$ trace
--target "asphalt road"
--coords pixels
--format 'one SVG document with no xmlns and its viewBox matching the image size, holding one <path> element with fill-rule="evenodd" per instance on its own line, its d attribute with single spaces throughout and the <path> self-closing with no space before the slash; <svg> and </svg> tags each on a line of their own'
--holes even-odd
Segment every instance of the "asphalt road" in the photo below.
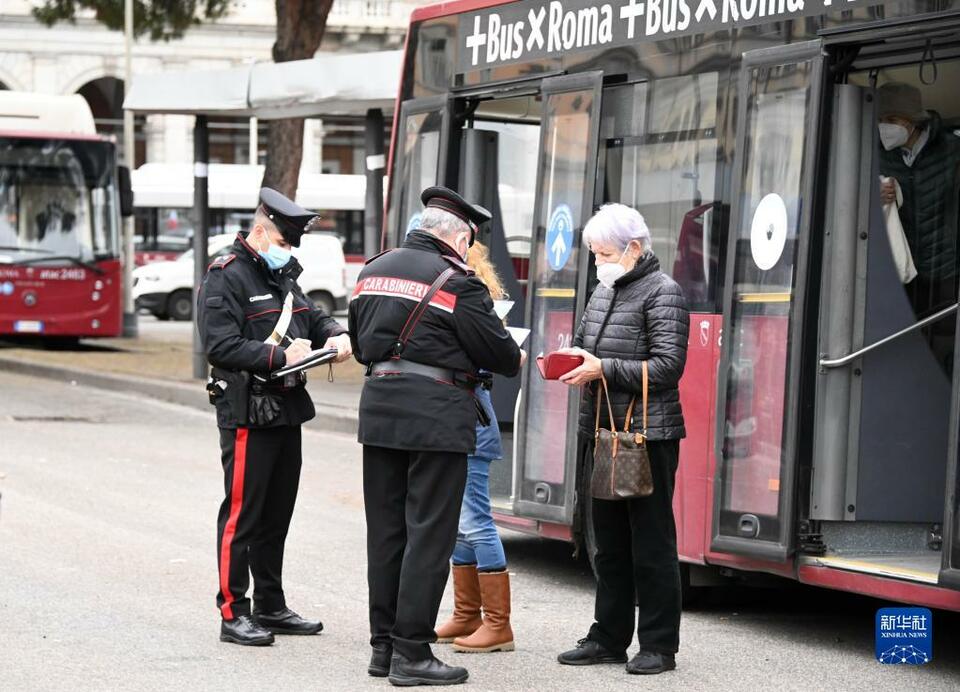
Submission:
<svg viewBox="0 0 960 692">
<path fill-rule="evenodd" d="M 367 635 L 363 510 L 358 445 L 346 436 L 304 431 L 305 464 L 298 506 L 287 547 L 286 588 L 290 604 L 304 614 L 321 616 L 327 628 L 318 638 L 282 638 L 270 649 L 250 649 L 219 643 L 215 602 L 215 518 L 222 486 L 213 416 L 206 413 L 123 395 L 0 373 L 0 690 L 255 690 L 387 690 L 388 682 L 366 677 Z M 725 589 L 715 593 L 698 609 L 684 614 L 679 670 L 652 679 L 627 676 L 619 666 L 573 668 L 556 665 L 554 656 L 585 634 L 592 612 L 592 578 L 566 545 L 510 534 L 505 539 L 513 577 L 516 652 L 481 656 L 458 655 L 437 646 L 441 657 L 470 667 L 469 690 L 596 690 L 636 688 L 691 690 L 956 690 L 960 685 L 960 618 L 953 614 L 935 613 L 935 662 L 923 668 L 882 666 L 873 659 L 873 617 L 879 602 L 844 594 L 785 586 L 777 589 Z M 449 592 L 440 616 L 450 611 Z"/>
</svg>

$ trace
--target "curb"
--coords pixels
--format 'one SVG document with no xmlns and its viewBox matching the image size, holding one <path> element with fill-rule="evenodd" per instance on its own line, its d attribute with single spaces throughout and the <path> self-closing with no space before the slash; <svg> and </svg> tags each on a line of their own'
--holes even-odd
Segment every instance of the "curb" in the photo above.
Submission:
<svg viewBox="0 0 960 692">
<path fill-rule="evenodd" d="M 116 374 L 107 374 L 93 371 L 39 363 L 7 356 L 0 356 L 0 370 L 23 375 L 82 385 L 110 391 L 138 394 L 162 401 L 190 407 L 213 413 L 205 391 L 202 387 L 174 382 Z M 314 401 L 319 413 L 316 417 L 304 424 L 310 429 L 328 432 L 356 434 L 358 427 L 358 416 L 357 411 L 326 402 Z"/>
</svg>

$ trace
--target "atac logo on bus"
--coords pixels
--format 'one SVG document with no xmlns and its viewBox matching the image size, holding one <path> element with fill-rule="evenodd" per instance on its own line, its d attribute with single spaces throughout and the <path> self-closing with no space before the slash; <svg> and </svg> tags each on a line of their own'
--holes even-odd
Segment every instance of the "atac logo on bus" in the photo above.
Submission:
<svg viewBox="0 0 960 692">
<path fill-rule="evenodd" d="M 544 247 L 549 265 L 554 271 L 558 271 L 564 267 L 570 256 L 573 243 L 573 221 L 572 212 L 567 204 L 559 204 L 551 214 L 545 237 Z"/>
<path fill-rule="evenodd" d="M 412 215 L 408 221 L 405 232 L 405 236 L 410 234 L 413 230 L 419 230 L 422 216 L 420 212 L 417 212 Z"/>
<path fill-rule="evenodd" d="M 622 45 L 642 39 L 670 38 L 682 35 L 845 10 L 857 5 L 866 4 L 864 0 L 609 0 L 528 0 L 460 16 L 459 25 L 460 44 L 458 66 L 460 72 L 521 60 L 530 60 L 566 52 Z"/>
<path fill-rule="evenodd" d="M 922 665 L 930 662 L 933 657 L 933 628 L 931 611 L 925 608 L 909 607 L 888 607 L 879 609 L 876 614 L 875 625 L 875 652 L 878 661 L 883 664 Z"/>
</svg>

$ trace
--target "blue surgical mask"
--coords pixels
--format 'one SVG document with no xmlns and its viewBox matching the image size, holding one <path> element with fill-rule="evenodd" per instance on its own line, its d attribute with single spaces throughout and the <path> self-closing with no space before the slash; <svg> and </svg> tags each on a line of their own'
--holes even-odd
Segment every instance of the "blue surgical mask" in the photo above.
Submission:
<svg viewBox="0 0 960 692">
<path fill-rule="evenodd" d="M 273 243 L 268 243 L 268 247 L 267 251 L 262 251 L 258 249 L 258 253 L 264 260 L 269 268 L 273 270 L 282 269 L 290 260 L 293 253 L 289 250 L 281 247 Z"/>
</svg>

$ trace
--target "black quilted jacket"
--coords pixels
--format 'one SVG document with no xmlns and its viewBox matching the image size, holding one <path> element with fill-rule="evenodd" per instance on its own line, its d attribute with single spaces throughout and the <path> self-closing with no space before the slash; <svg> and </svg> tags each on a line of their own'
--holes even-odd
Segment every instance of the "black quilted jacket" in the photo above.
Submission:
<svg viewBox="0 0 960 692">
<path fill-rule="evenodd" d="M 881 150 L 880 173 L 897 178 L 903 193 L 903 203 L 899 213 L 918 273 L 924 280 L 933 281 L 955 277 L 957 270 L 956 230 L 960 159 L 960 136 L 951 128 L 944 128 L 939 116 L 933 112 L 929 125 L 929 139 L 910 168 L 905 164 L 899 147 L 891 151 Z"/>
<path fill-rule="evenodd" d="M 678 386 L 685 365 L 689 330 L 689 315 L 681 288 L 660 269 L 659 260 L 651 253 L 641 258 L 635 268 L 617 280 L 612 289 L 598 284 L 586 307 L 573 343 L 600 357 L 611 395 L 617 428 L 622 430 L 629 402 L 634 393 L 638 395 L 630 430 L 639 431 L 642 427 L 641 399 L 642 385 L 641 361 L 648 360 L 649 382 L 648 436 L 651 441 L 678 439 L 686 437 Z M 583 388 L 579 424 L 581 434 L 593 435 L 597 381 Z M 601 413 L 601 427 L 609 427 L 605 404 Z"/>
</svg>

